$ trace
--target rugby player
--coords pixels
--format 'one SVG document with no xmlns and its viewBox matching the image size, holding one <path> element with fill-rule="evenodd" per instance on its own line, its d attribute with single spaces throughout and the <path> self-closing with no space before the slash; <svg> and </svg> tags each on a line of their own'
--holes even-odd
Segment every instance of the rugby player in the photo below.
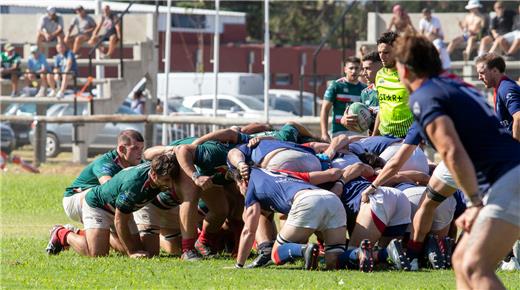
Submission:
<svg viewBox="0 0 520 290">
<path fill-rule="evenodd" d="M 164 154 L 153 159 L 151 163 L 147 162 L 121 171 L 108 182 L 90 189 L 86 194 L 83 206 L 82 217 L 85 229 L 85 236 L 79 235 L 62 226 L 55 226 L 52 230 L 48 248 L 48 253 L 57 254 L 62 250 L 70 245 L 80 254 L 94 257 L 108 255 L 110 247 L 110 237 L 114 236 L 120 243 L 115 249 L 124 253 L 133 258 L 151 257 L 146 245 L 140 239 L 132 214 L 150 202 L 162 191 L 169 190 L 172 186 L 174 176 L 178 174 L 179 168 L 175 155 L 171 154 Z"/>
<path fill-rule="evenodd" d="M 403 83 L 411 93 L 410 105 L 414 118 L 420 125 L 422 134 L 434 145 L 457 184 L 466 195 L 468 207 L 462 216 L 457 219 L 457 225 L 466 232 L 459 243 L 453 255 L 453 263 L 458 288 L 471 289 L 505 289 L 495 272 L 498 262 L 505 257 L 520 234 L 520 165 L 520 143 L 513 139 L 501 125 L 492 110 L 487 107 L 481 95 L 456 81 L 448 78 L 439 77 L 442 67 L 437 50 L 425 37 L 414 35 L 404 35 L 397 40 L 396 49 L 397 70 Z"/>
</svg>

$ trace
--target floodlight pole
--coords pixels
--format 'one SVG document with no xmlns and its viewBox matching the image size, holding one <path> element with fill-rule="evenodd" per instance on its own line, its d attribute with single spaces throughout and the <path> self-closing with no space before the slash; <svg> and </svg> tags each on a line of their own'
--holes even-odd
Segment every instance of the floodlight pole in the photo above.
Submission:
<svg viewBox="0 0 520 290">
<path fill-rule="evenodd" d="M 270 44 L 269 21 L 269 0 L 264 0 L 264 102 L 265 122 L 269 124 L 269 98 L 270 76 Z"/>
<path fill-rule="evenodd" d="M 168 105 L 167 103 L 169 91 L 169 79 L 171 56 L 170 58 L 171 48 L 171 0 L 167 0 L 167 11 L 165 43 L 165 68 L 164 72 L 165 76 L 165 90 L 163 104 L 163 116 L 168 116 Z M 167 131 L 168 129 L 168 124 L 163 123 L 162 128 L 162 144 L 166 146 L 169 142 L 168 137 L 169 135 Z"/>
<path fill-rule="evenodd" d="M 218 82 L 219 66 L 220 32 L 220 23 L 219 16 L 220 0 L 215 0 L 215 8 L 216 12 L 215 17 L 214 42 L 213 66 L 214 72 L 214 88 L 213 111 L 213 115 L 216 119 L 217 115 L 217 111 L 218 105 L 217 107 L 218 97 Z M 214 130 L 217 128 L 213 128 Z"/>
</svg>

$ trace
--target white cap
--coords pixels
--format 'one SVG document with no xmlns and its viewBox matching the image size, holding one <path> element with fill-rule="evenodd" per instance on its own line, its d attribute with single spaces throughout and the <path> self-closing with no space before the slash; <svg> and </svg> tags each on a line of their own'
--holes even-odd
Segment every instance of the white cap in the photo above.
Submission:
<svg viewBox="0 0 520 290">
<path fill-rule="evenodd" d="M 467 6 L 466 4 L 465 9 L 469 10 L 472 9 L 477 8 L 481 8 L 482 6 L 479 0 L 469 0 Z"/>
<path fill-rule="evenodd" d="M 30 47 L 30 52 L 33 53 L 37 52 L 38 50 L 38 46 L 34 45 Z"/>
<path fill-rule="evenodd" d="M 53 6 L 48 6 L 47 9 L 47 13 L 51 14 L 55 14 L 56 12 L 56 8 Z"/>
</svg>

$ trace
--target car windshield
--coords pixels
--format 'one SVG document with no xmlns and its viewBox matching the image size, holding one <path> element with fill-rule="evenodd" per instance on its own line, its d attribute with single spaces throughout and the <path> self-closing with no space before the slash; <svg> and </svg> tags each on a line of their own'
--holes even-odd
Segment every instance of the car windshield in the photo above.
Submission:
<svg viewBox="0 0 520 290">
<path fill-rule="evenodd" d="M 264 110 L 264 106 L 263 102 L 256 99 L 252 97 L 248 96 L 237 96 L 237 99 L 244 103 L 246 106 L 253 110 L 260 110 L 258 111 Z"/>
<path fill-rule="evenodd" d="M 35 115 L 36 109 L 36 105 L 34 104 L 25 103 L 23 104 L 11 104 L 6 108 L 5 115 L 28 115 L 32 116 Z"/>
</svg>

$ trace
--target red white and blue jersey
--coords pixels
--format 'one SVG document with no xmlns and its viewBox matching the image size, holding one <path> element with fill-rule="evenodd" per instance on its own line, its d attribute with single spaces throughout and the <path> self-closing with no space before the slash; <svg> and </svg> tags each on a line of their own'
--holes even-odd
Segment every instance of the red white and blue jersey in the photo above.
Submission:
<svg viewBox="0 0 520 290">
<path fill-rule="evenodd" d="M 420 126 L 418 122 L 414 120 L 414 122 L 407 133 L 407 134 L 404 139 L 403 143 L 405 144 L 418 146 L 424 138 L 421 134 L 422 134 L 422 131 Z"/>
<path fill-rule="evenodd" d="M 265 156 L 275 150 L 283 148 L 311 154 L 314 155 L 316 154 L 314 150 L 308 147 L 291 142 L 280 141 L 276 140 L 261 140 L 256 147 L 252 148 L 247 146 L 247 144 L 243 144 L 237 147 L 235 147 L 244 154 L 246 163 L 260 165 Z M 235 168 L 228 161 L 228 166 L 233 169 Z"/>
<path fill-rule="evenodd" d="M 504 76 L 500 81 L 499 85 L 494 91 L 494 108 L 497 115 L 501 123 L 504 127 L 508 129 L 509 133 L 512 134 L 513 116 L 516 112 L 520 111 L 520 86 L 514 81 Z"/>
<path fill-rule="evenodd" d="M 358 177 L 346 183 L 341 194 L 340 198 L 344 206 L 350 208 L 351 212 L 356 214 L 359 212 L 361 204 L 361 194 L 371 183 L 362 177 Z"/>
<path fill-rule="evenodd" d="M 453 121 L 456 131 L 464 147 L 475 167 L 480 186 L 492 184 L 504 174 L 513 168 L 520 164 L 520 143 L 514 140 L 501 125 L 497 117 L 488 105 L 484 102 L 484 98 L 473 88 L 465 86 L 456 80 L 440 77 L 434 77 L 424 82 L 421 87 L 411 94 L 410 107 L 416 120 L 421 127 L 422 135 L 426 137 L 425 128 L 438 117 L 447 116 Z"/>
<path fill-rule="evenodd" d="M 349 144 L 349 151 L 357 155 L 359 155 L 367 152 L 379 155 L 389 146 L 393 144 L 402 140 L 401 138 L 384 136 L 369 136 L 371 137 L 364 138 L 358 141 Z"/>
<path fill-rule="evenodd" d="M 256 203 L 260 203 L 262 209 L 288 214 L 291 208 L 294 197 L 299 191 L 307 189 L 318 189 L 318 187 L 311 184 L 300 178 L 293 177 L 289 174 L 284 172 L 272 171 L 256 168 L 251 169 L 247 191 L 245 197 L 245 208 L 249 207 Z"/>
</svg>

